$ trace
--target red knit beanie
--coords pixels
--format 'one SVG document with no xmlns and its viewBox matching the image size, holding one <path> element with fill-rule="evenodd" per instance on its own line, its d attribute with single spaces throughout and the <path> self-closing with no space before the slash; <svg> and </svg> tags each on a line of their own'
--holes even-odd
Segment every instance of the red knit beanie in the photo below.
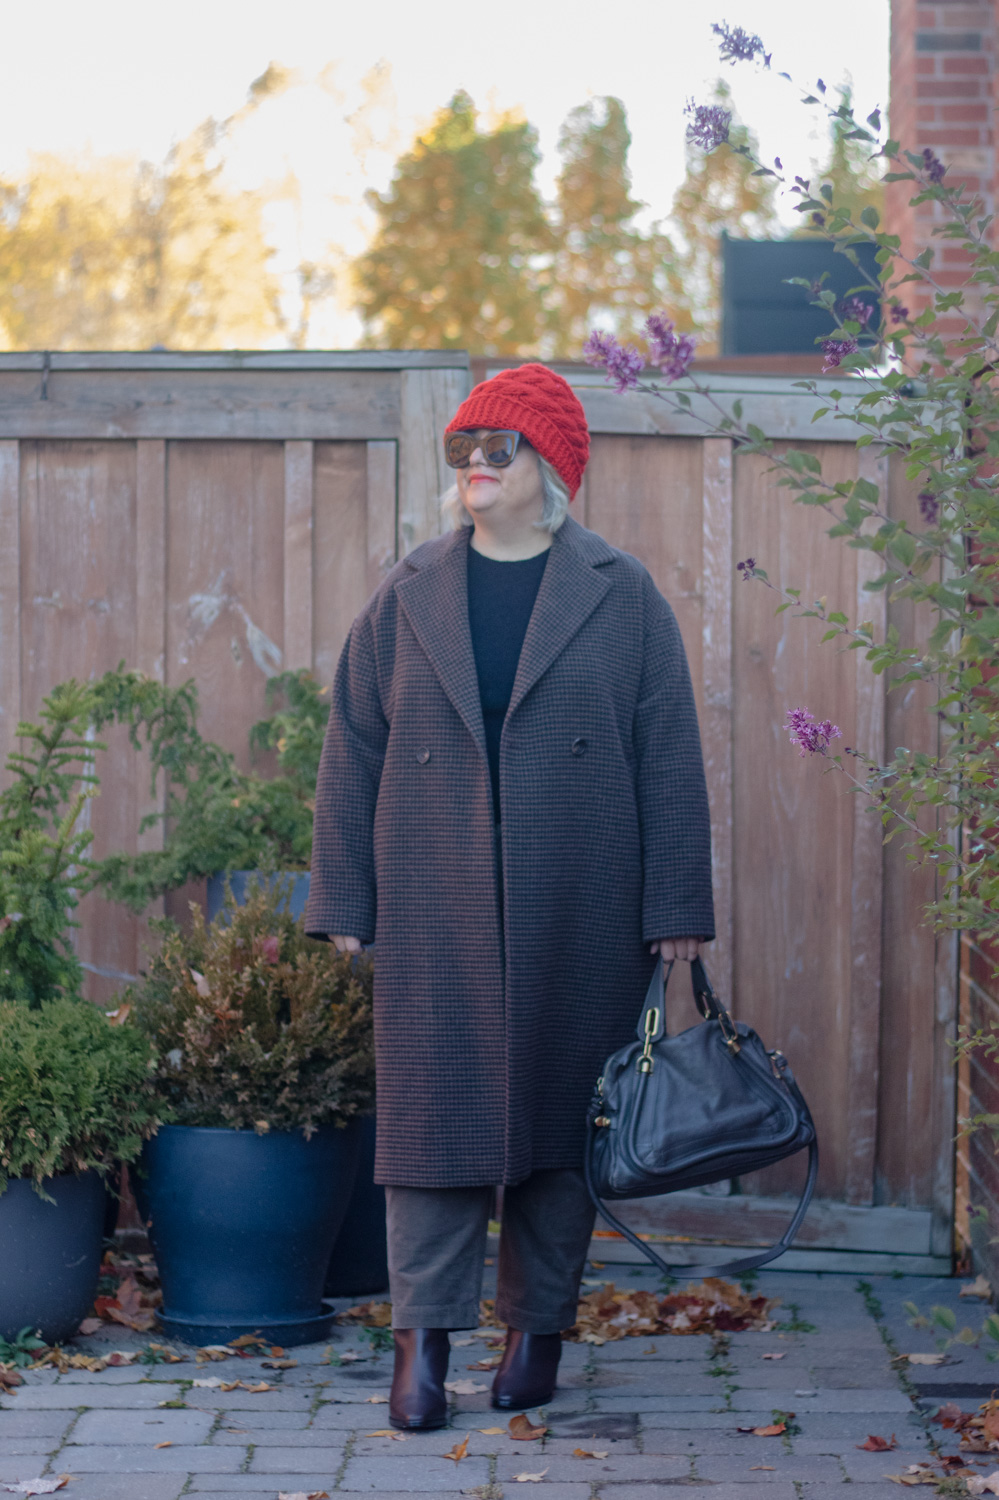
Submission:
<svg viewBox="0 0 999 1500">
<path fill-rule="evenodd" d="M 589 433 L 583 407 L 565 379 L 541 364 L 529 363 L 518 367 L 504 370 L 492 378 L 477 385 L 458 409 L 445 432 L 484 428 L 517 430 L 554 469 L 568 486 L 571 500 L 578 491 L 589 454 Z"/>
</svg>

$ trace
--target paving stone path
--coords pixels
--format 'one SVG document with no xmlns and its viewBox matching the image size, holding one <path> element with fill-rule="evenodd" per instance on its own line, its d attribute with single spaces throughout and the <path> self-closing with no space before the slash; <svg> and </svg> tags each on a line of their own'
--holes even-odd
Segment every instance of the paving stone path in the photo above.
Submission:
<svg viewBox="0 0 999 1500">
<path fill-rule="evenodd" d="M 865 1486 L 855 1500 L 899 1500 L 900 1488 L 885 1477 L 931 1456 L 931 1443 L 953 1453 L 957 1444 L 925 1417 L 951 1394 L 970 1409 L 999 1384 L 999 1370 L 982 1349 L 953 1346 L 943 1367 L 898 1366 L 892 1354 L 934 1350 L 933 1341 L 908 1327 L 902 1303 L 946 1304 L 957 1310 L 959 1326 L 979 1327 L 989 1307 L 959 1299 L 957 1281 L 783 1273 L 761 1272 L 756 1290 L 781 1299 L 780 1327 L 769 1333 L 629 1339 L 600 1346 L 566 1344 L 559 1392 L 541 1414 L 550 1431 L 542 1441 L 520 1442 L 479 1430 L 506 1424 L 488 1405 L 488 1393 L 454 1397 L 449 1429 L 399 1440 L 371 1434 L 388 1426 L 386 1405 L 392 1354 L 375 1354 L 356 1328 L 337 1328 L 333 1342 L 290 1351 L 299 1364 L 276 1372 L 255 1359 L 196 1366 L 192 1357 L 185 1364 L 108 1368 L 100 1373 L 29 1371 L 21 1388 L 0 1398 L 0 1483 L 71 1473 L 65 1500 L 230 1500 L 235 1494 L 275 1500 L 279 1492 L 360 1495 L 382 1500 L 415 1494 L 492 1500 L 536 1493 L 547 1500 L 644 1500 L 676 1495 L 678 1485 L 705 1490 L 707 1500 L 844 1500 L 846 1484 Z M 79 1347 L 93 1353 L 143 1345 L 152 1336 L 105 1329 Z M 479 1342 L 453 1348 L 450 1378 L 488 1383 L 490 1376 L 466 1368 L 484 1352 Z M 614 1266 L 602 1272 L 620 1287 L 658 1288 L 657 1276 L 641 1268 Z M 274 1385 L 261 1394 L 193 1386 L 192 1380 L 213 1377 Z M 775 1412 L 796 1414 L 783 1437 L 758 1437 L 736 1430 L 771 1423 Z M 871 1433 L 899 1443 L 891 1454 L 857 1449 Z M 468 1435 L 467 1457 L 457 1463 L 443 1456 Z M 330 1351 L 365 1355 L 355 1362 L 329 1363 Z M 516 1479 L 524 1473 L 544 1475 L 539 1482 Z M 575 1448 L 607 1456 L 581 1459 Z"/>
</svg>

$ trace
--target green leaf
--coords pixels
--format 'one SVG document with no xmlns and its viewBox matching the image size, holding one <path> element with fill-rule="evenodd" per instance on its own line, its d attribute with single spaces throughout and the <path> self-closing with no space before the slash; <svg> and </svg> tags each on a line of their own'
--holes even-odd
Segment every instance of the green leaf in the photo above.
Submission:
<svg viewBox="0 0 999 1500">
<path fill-rule="evenodd" d="M 879 221 L 879 216 L 877 210 L 873 206 L 869 205 L 862 210 L 860 218 L 863 223 L 873 230 L 877 228 Z"/>
</svg>

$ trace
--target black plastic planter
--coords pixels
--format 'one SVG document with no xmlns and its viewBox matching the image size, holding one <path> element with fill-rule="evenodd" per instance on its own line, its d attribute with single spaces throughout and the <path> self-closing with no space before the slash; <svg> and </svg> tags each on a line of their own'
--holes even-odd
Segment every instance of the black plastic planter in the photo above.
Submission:
<svg viewBox="0 0 999 1500">
<path fill-rule="evenodd" d="M 388 1285 L 385 1191 L 373 1181 L 376 1123 L 374 1116 L 360 1120 L 361 1141 L 356 1179 L 345 1217 L 334 1247 L 326 1279 L 325 1296 L 330 1298 L 369 1295 L 384 1290 Z"/>
<path fill-rule="evenodd" d="M 0 1198 L 0 1337 L 11 1340 L 26 1326 L 50 1343 L 62 1343 L 77 1333 L 81 1321 L 92 1309 L 102 1257 L 102 1235 L 106 1203 L 105 1185 L 99 1174 L 93 1171 L 77 1175 L 69 1174 L 46 1179 L 43 1187 L 56 1203 L 45 1202 L 25 1179 L 12 1180 Z"/>
<path fill-rule="evenodd" d="M 145 1146 L 140 1164 L 145 1174 L 140 1199 L 160 1273 L 163 1297 L 160 1319 L 167 1334 L 202 1346 L 257 1332 L 285 1347 L 321 1339 L 329 1333 L 334 1317 L 321 1303 L 330 1255 L 354 1186 L 360 1141 L 358 1121 L 344 1128 L 324 1127 L 308 1140 L 299 1132 L 257 1133 L 223 1128 L 164 1126 Z"/>
</svg>

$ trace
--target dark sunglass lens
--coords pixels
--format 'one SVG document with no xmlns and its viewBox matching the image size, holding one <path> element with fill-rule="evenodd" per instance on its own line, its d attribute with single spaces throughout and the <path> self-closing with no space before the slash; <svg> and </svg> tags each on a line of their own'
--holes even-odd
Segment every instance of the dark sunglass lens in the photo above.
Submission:
<svg viewBox="0 0 999 1500">
<path fill-rule="evenodd" d="M 505 466 L 513 460 L 516 444 L 512 433 L 496 432 L 489 435 L 483 445 L 487 461 L 495 466 Z"/>
<path fill-rule="evenodd" d="M 475 439 L 468 434 L 462 433 L 454 433 L 448 435 L 445 446 L 445 457 L 449 466 L 457 468 L 467 466 L 472 452 L 475 446 Z"/>
</svg>

